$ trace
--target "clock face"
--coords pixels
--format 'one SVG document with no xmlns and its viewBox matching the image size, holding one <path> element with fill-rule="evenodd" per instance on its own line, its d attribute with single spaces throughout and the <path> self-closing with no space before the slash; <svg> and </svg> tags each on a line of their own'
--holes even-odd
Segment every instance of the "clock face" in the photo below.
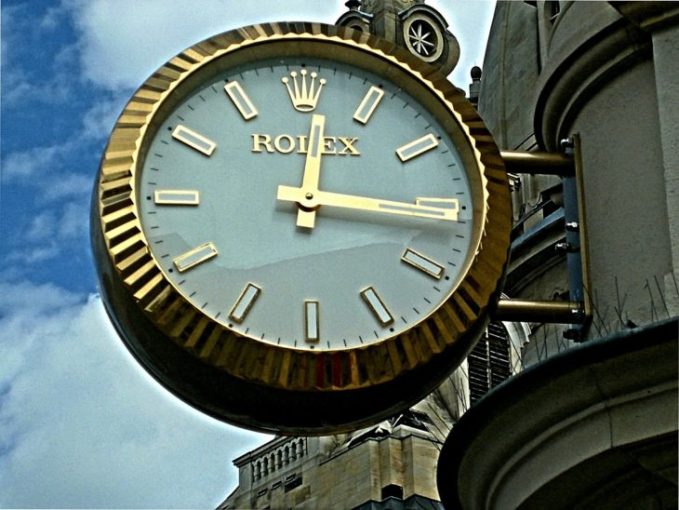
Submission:
<svg viewBox="0 0 679 510">
<path fill-rule="evenodd" d="M 214 417 L 243 426 L 271 432 L 320 434 L 350 430 L 392 416 L 423 397 L 460 363 L 484 327 L 499 288 L 507 258 L 511 212 L 506 175 L 496 146 L 463 93 L 405 50 L 368 35 L 328 25 L 279 23 L 244 27 L 200 42 L 171 59 L 138 89 L 119 118 L 103 156 L 93 209 L 92 238 L 104 305 L 124 342 L 142 365 L 173 394 Z"/>
<path fill-rule="evenodd" d="M 339 350 L 367 345 L 397 335 L 419 323 L 450 297 L 474 252 L 474 199 L 460 149 L 440 122 L 418 99 L 390 80 L 356 66 L 318 57 L 290 56 L 251 62 L 217 73 L 177 100 L 176 106 L 166 114 L 149 144 L 137 182 L 137 197 L 143 227 L 151 252 L 169 281 L 198 310 L 237 334 L 288 348 L 316 350 Z"/>
</svg>

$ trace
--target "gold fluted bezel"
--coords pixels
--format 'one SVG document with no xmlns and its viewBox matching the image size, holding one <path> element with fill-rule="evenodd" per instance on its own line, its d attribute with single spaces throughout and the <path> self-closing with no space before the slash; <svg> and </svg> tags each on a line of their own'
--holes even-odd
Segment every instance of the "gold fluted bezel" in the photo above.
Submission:
<svg viewBox="0 0 679 510">
<path fill-rule="evenodd" d="M 488 310 L 495 305 L 508 254 L 511 211 L 506 173 L 499 152 L 474 108 L 466 100 L 463 93 L 432 68 L 392 44 L 365 33 L 317 23 L 274 23 L 249 26 L 212 37 L 185 50 L 156 71 L 136 92 L 117 121 L 102 160 L 96 192 L 96 212 L 104 247 L 103 254 L 113 277 L 122 283 L 115 292 L 126 292 L 148 321 L 183 353 L 233 377 L 262 386 L 302 392 L 338 392 L 366 388 L 396 380 L 411 371 L 419 370 L 443 354 L 451 363 L 463 360 L 486 321 Z M 474 198 L 474 256 L 469 258 L 451 295 L 438 309 L 405 332 L 367 346 L 329 351 L 291 349 L 267 343 L 236 333 L 202 313 L 173 286 L 150 251 L 141 223 L 135 189 L 149 143 L 167 113 L 190 91 L 207 78 L 248 60 L 293 55 L 328 58 L 363 67 L 399 84 L 431 111 L 462 150 Z M 134 332 L 122 331 L 124 337 L 134 338 Z M 114 317 L 120 311 L 108 309 Z"/>
</svg>

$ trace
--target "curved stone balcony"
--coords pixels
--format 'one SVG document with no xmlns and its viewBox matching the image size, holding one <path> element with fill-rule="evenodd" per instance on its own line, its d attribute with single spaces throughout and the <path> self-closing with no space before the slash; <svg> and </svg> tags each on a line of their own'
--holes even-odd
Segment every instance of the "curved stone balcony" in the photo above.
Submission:
<svg viewBox="0 0 679 510">
<path fill-rule="evenodd" d="M 675 318 L 648 326 L 629 330 L 570 349 L 527 369 L 490 392 L 455 425 L 442 450 L 438 468 L 438 489 L 445 507 L 450 510 L 542 509 L 559 510 L 588 509 L 609 510 L 625 508 L 663 510 L 677 508 L 677 344 L 679 321 Z"/>
</svg>

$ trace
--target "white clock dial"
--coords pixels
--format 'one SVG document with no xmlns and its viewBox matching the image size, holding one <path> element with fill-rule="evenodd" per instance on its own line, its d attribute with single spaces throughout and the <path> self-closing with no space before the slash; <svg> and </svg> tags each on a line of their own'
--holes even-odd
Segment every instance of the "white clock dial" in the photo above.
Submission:
<svg viewBox="0 0 679 510">
<path fill-rule="evenodd" d="M 314 350 L 340 350 L 374 343 L 401 333 L 425 319 L 450 296 L 469 263 L 471 247 L 475 245 L 473 219 L 475 204 L 458 148 L 420 100 L 401 90 L 397 84 L 357 67 L 321 58 L 290 58 L 252 62 L 213 77 L 185 97 L 167 114 L 149 145 L 136 186 L 141 220 L 151 253 L 172 285 L 195 307 L 225 327 L 256 340 L 292 348 Z"/>
</svg>

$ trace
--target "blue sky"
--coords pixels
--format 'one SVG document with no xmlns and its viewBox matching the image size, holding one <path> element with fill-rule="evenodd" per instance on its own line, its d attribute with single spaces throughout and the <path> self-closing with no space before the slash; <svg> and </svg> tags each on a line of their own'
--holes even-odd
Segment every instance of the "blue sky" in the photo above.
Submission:
<svg viewBox="0 0 679 510">
<path fill-rule="evenodd" d="M 214 507 L 235 487 L 238 475 L 230 460 L 270 438 L 206 418 L 167 394 L 138 367 L 111 328 L 100 301 L 89 246 L 89 209 L 91 192 L 101 153 L 118 114 L 131 94 L 157 67 L 186 47 L 215 33 L 255 22 L 300 19 L 333 23 L 345 9 L 341 0 L 195 0 L 3 0 L 2 9 L 0 196 L 0 359 L 0 507 Z M 446 17 L 462 48 L 462 59 L 451 79 L 466 89 L 471 65 L 481 65 L 493 4 L 482 0 L 433 0 L 429 2 Z"/>
</svg>

